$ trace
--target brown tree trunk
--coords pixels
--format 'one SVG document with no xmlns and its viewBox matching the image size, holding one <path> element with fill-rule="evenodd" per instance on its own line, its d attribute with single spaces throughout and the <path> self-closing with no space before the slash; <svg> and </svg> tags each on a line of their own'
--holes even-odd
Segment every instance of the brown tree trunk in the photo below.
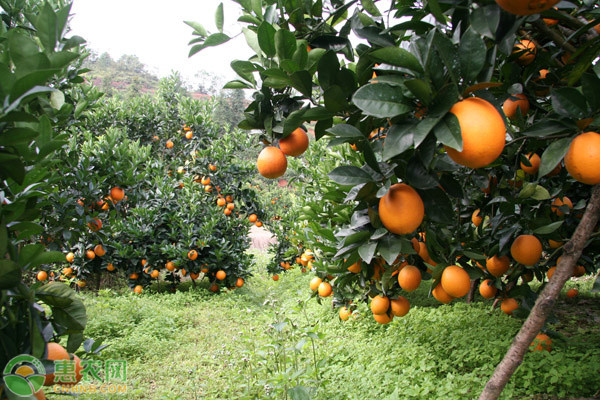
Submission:
<svg viewBox="0 0 600 400">
<path fill-rule="evenodd" d="M 571 239 L 563 248 L 563 254 L 554 274 L 537 299 L 528 317 L 513 341 L 504 358 L 496 368 L 480 396 L 479 400 L 497 399 L 514 372 L 522 362 L 524 356 L 533 340 L 544 324 L 563 286 L 572 275 L 576 263 L 580 257 L 583 249 L 598 221 L 600 214 L 600 185 L 595 185 L 592 191 L 592 195 L 585 212 Z"/>
<path fill-rule="evenodd" d="M 477 290 L 480 280 L 479 278 L 471 281 L 470 289 L 468 293 L 466 302 L 469 304 L 473 302 L 475 294 L 476 289 Z"/>
</svg>

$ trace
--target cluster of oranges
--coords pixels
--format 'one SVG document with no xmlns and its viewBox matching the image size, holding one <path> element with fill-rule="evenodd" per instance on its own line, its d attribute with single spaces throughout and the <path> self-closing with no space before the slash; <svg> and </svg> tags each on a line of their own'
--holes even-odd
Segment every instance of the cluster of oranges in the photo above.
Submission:
<svg viewBox="0 0 600 400">
<path fill-rule="evenodd" d="M 264 177 L 270 179 L 274 179 L 283 176 L 287 169 L 287 160 L 286 156 L 290 156 L 297 157 L 304 153 L 307 149 L 309 145 L 309 141 L 308 136 L 302 128 L 297 128 L 289 135 L 279 140 L 279 147 L 271 146 L 265 147 L 259 154 L 257 160 L 257 167 L 260 174 Z"/>
</svg>

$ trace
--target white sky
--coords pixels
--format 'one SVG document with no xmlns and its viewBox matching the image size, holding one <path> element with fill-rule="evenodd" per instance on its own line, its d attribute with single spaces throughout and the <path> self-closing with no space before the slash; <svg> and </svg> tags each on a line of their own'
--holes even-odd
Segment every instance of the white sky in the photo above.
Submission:
<svg viewBox="0 0 600 400">
<path fill-rule="evenodd" d="M 193 82 L 197 80 L 194 75 L 202 70 L 211 72 L 228 80 L 235 79 L 236 75 L 229 66 L 230 62 L 235 59 L 247 60 L 252 54 L 242 35 L 220 46 L 205 49 L 190 58 L 188 42 L 192 39 L 192 28 L 182 22 L 186 20 L 200 22 L 210 34 L 217 32 L 214 20 L 214 15 L 220 0 L 173 0 L 166 2 L 155 0 L 74 0 L 72 8 L 71 35 L 78 35 L 86 39 L 89 48 L 99 53 L 108 52 L 115 61 L 123 54 L 136 55 L 147 67 L 148 71 L 161 77 L 166 76 L 173 70 L 179 71 L 186 80 Z M 239 5 L 231 1 L 224 0 L 225 24 L 224 32 L 230 36 L 241 33 L 241 25 L 236 22 L 241 13 Z"/>
</svg>

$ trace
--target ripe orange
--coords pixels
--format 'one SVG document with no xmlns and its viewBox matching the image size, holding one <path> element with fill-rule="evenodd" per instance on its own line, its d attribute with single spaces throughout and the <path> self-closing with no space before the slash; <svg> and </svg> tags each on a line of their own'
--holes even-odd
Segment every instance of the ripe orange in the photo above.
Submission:
<svg viewBox="0 0 600 400">
<path fill-rule="evenodd" d="M 110 191 L 110 196 L 114 202 L 118 202 L 122 200 L 124 197 L 124 191 L 122 188 L 118 187 L 113 187 Z"/>
<path fill-rule="evenodd" d="M 190 277 L 193 281 L 194 280 L 198 279 L 199 275 L 199 273 L 196 273 L 192 272 L 191 274 L 190 272 Z"/>
<path fill-rule="evenodd" d="M 535 59 L 537 50 L 534 42 L 530 40 L 523 40 L 518 43 L 516 43 L 513 50 L 513 54 L 519 54 L 517 62 L 522 65 L 528 65 L 532 63 Z"/>
<path fill-rule="evenodd" d="M 390 303 L 391 311 L 393 316 L 400 317 L 401 317 L 407 314 L 410 308 L 410 304 L 408 300 L 404 297 L 400 296 L 396 299 L 392 299 Z"/>
<path fill-rule="evenodd" d="M 423 242 L 418 242 L 419 246 L 418 254 L 423 260 L 425 262 L 428 264 L 435 266 L 438 264 L 430 258 L 426 244 Z"/>
<path fill-rule="evenodd" d="M 569 210 L 573 208 L 573 204 L 571 200 L 567 197 L 565 196 L 561 198 L 555 198 L 552 203 L 551 207 L 553 212 L 558 216 L 562 216 L 565 214 L 558 208 L 564 205 L 568 206 Z"/>
<path fill-rule="evenodd" d="M 564 158 L 565 166 L 570 175 L 576 180 L 583 183 L 592 185 L 600 183 L 600 168 L 597 167 L 600 165 L 600 134 L 595 132 L 587 132 L 579 135 L 573 140 Z"/>
<path fill-rule="evenodd" d="M 575 266 L 573 274 L 573 276 L 578 277 L 580 277 L 586 274 L 586 271 L 584 266 L 580 265 L 576 266 Z"/>
<path fill-rule="evenodd" d="M 78 280 L 77 283 L 78 287 L 82 288 L 86 286 L 87 285 L 87 281 L 85 280 Z"/>
<path fill-rule="evenodd" d="M 568 290 L 566 294 L 568 298 L 572 298 L 578 296 L 579 292 L 578 289 L 574 288 L 572 288 Z"/>
<path fill-rule="evenodd" d="M 510 260 L 508 256 L 503 256 L 499 257 L 496 255 L 486 260 L 486 266 L 491 275 L 496 276 L 494 277 L 499 277 L 505 274 L 508 270 L 510 266 Z"/>
<path fill-rule="evenodd" d="M 550 280 L 555 272 L 556 270 L 556 266 L 552 266 L 554 267 L 549 268 L 547 272 L 547 276 L 548 280 Z"/>
<path fill-rule="evenodd" d="M 187 255 L 189 259 L 193 261 L 197 259 L 198 255 L 197 251 L 195 250 L 190 250 Z"/>
<path fill-rule="evenodd" d="M 483 219 L 483 218 L 480 214 L 480 209 L 476 209 L 472 214 L 471 220 L 473 224 L 477 227 L 482 223 Z"/>
<path fill-rule="evenodd" d="M 251 214 L 248 218 L 249 222 L 253 223 L 258 221 L 257 220 L 258 218 L 256 214 Z"/>
<path fill-rule="evenodd" d="M 95 258 L 96 256 L 95 252 L 91 249 L 86 251 L 86 258 L 87 258 L 91 260 Z"/>
<path fill-rule="evenodd" d="M 524 94 L 520 93 L 521 94 L 511 95 L 503 104 L 503 112 L 510 120 L 516 116 L 517 110 L 519 108 L 523 117 L 526 115 L 528 111 L 530 106 L 529 102 L 527 98 Z"/>
<path fill-rule="evenodd" d="M 235 204 L 231 202 L 229 203 L 228 203 L 226 207 L 228 208 L 226 209 L 233 210 L 235 208 Z"/>
<path fill-rule="evenodd" d="M 327 282 L 321 282 L 321 283 L 318 287 L 318 292 L 319 296 L 323 297 L 327 297 L 331 296 L 332 292 L 332 288 L 330 284 Z"/>
<path fill-rule="evenodd" d="M 191 131 L 187 131 L 185 134 L 186 139 L 188 139 L 189 140 L 193 138 L 193 132 Z"/>
<path fill-rule="evenodd" d="M 136 285 L 133 290 L 136 294 L 140 294 L 143 290 L 143 287 L 140 285 Z"/>
<path fill-rule="evenodd" d="M 374 319 L 379 323 L 382 324 L 387 324 L 391 322 L 392 320 L 392 315 L 391 317 L 388 313 L 384 313 L 382 314 L 373 314 Z"/>
<path fill-rule="evenodd" d="M 552 347 L 551 348 L 552 341 L 547 334 L 539 333 L 531 344 L 530 346 L 530 350 L 533 351 L 551 351 Z"/>
<path fill-rule="evenodd" d="M 243 286 L 244 284 L 244 279 L 240 277 L 241 278 L 237 278 L 235 285 L 237 288 L 238 286 L 238 288 Z"/>
<path fill-rule="evenodd" d="M 310 282 L 310 287 L 312 291 L 316 291 L 319 287 L 319 286 L 322 282 L 321 278 L 317 277 L 314 277 Z"/>
<path fill-rule="evenodd" d="M 175 265 L 173 262 L 170 261 L 165 264 L 165 268 L 169 271 L 174 271 L 176 266 Z"/>
<path fill-rule="evenodd" d="M 230 216 L 232 212 L 229 208 L 225 208 L 223 211 L 225 215 L 229 216 L 229 214 Z"/>
<path fill-rule="evenodd" d="M 68 360 L 70 359 L 69 355 L 67 351 L 64 347 L 57 343 L 53 342 L 49 342 L 46 347 L 47 355 L 46 360 L 50 360 L 54 361 L 59 360 Z M 45 375 L 44 386 L 52 385 L 54 382 L 55 377 L 54 373 L 50 373 Z"/>
<path fill-rule="evenodd" d="M 526 266 L 533 266 L 540 260 L 542 253 L 542 244 L 534 235 L 519 235 L 511 245 L 511 254 L 514 260 Z"/>
<path fill-rule="evenodd" d="M 48 276 L 47 272 L 45 271 L 39 271 L 37 274 L 37 280 L 39 281 L 43 281 L 47 280 Z"/>
<path fill-rule="evenodd" d="M 422 278 L 420 270 L 416 267 L 412 265 L 407 265 L 403 268 L 402 268 L 398 274 L 398 282 L 401 288 L 406 291 L 411 292 L 415 290 L 419 287 Z"/>
<path fill-rule="evenodd" d="M 255 224 L 256 227 L 262 227 L 263 225 L 264 224 L 260 221 L 256 221 Z"/>
<path fill-rule="evenodd" d="M 449 157 L 457 163 L 472 168 L 480 168 L 488 165 L 497 159 L 504 149 L 506 130 L 504 120 L 501 115 L 492 104 L 483 99 L 475 97 L 470 97 L 455 104 L 450 110 L 458 119 L 461 130 L 461 134 L 463 142 L 463 149 L 461 152 L 447 146 L 444 146 Z"/>
<path fill-rule="evenodd" d="M 558 0 L 496 0 L 496 2 L 500 7 L 509 12 L 516 15 L 529 15 L 542 12 L 551 8 L 560 1 Z"/>
<path fill-rule="evenodd" d="M 157 142 L 159 141 L 159 137 L 155 135 L 156 136 L 153 136 L 152 140 L 154 141 L 152 142 Z"/>
<path fill-rule="evenodd" d="M 370 307 L 373 314 L 381 314 L 386 313 L 389 308 L 390 304 L 390 301 L 388 297 L 378 295 L 374 297 L 373 297 L 371 301 Z"/>
<path fill-rule="evenodd" d="M 205 177 L 202 177 L 200 182 L 201 184 L 207 186 L 205 185 L 209 185 L 211 181 L 210 177 L 209 177 L 203 176 Z"/>
<path fill-rule="evenodd" d="M 264 148 L 259 154 L 257 160 L 257 167 L 260 174 L 264 177 L 270 179 L 274 179 L 284 175 L 287 168 L 287 160 L 285 154 L 278 148 L 271 146 L 269 146 Z"/>
<path fill-rule="evenodd" d="M 490 279 L 485 279 L 487 280 L 482 281 L 479 287 L 479 291 L 482 297 L 486 299 L 492 299 L 490 298 L 496 297 L 495 296 L 497 292 L 497 288 L 492 284 L 492 280 Z"/>
<path fill-rule="evenodd" d="M 209 170 L 214 172 L 215 171 L 217 170 L 217 166 L 212 164 L 209 164 Z"/>
<path fill-rule="evenodd" d="M 526 166 L 522 161 L 520 164 L 521 169 L 525 172 L 530 175 L 535 175 L 538 171 L 540 166 L 541 160 L 540 156 L 534 153 L 528 153 L 527 157 L 531 166 Z"/>
<path fill-rule="evenodd" d="M 309 140 L 307 135 L 305 131 L 301 128 L 296 128 L 291 134 L 284 138 L 280 139 L 279 144 L 280 149 L 285 155 L 292 156 L 296 157 L 304 153 L 307 149 L 309 145 Z"/>
<path fill-rule="evenodd" d="M 71 267 L 70 267 L 63 268 L 62 273 L 62 274 L 68 277 L 70 277 L 73 273 L 73 269 Z"/>
<path fill-rule="evenodd" d="M 361 260 L 359 260 L 353 264 L 349 267 L 348 266 L 347 270 L 353 273 L 360 273 L 361 271 Z"/>
<path fill-rule="evenodd" d="M 112 263 L 108 263 L 106 269 L 111 272 L 114 271 L 116 270 L 114 269 L 116 269 Z"/>
<path fill-rule="evenodd" d="M 215 283 L 214 283 L 209 287 L 209 291 L 213 292 L 215 293 L 219 291 L 219 285 Z"/>
<path fill-rule="evenodd" d="M 166 143 L 166 147 L 169 149 L 173 148 L 174 144 L 172 140 L 168 140 Z"/>
<path fill-rule="evenodd" d="M 143 267 L 147 265 L 146 264 L 149 262 L 145 259 L 142 259 L 140 262 Z"/>
<path fill-rule="evenodd" d="M 343 321 L 344 321 L 348 320 L 352 313 L 346 306 L 339 308 L 339 318 Z"/>
<path fill-rule="evenodd" d="M 211 192 L 213 189 L 211 185 L 205 185 L 204 189 L 206 190 L 204 191 L 208 193 Z"/>
<path fill-rule="evenodd" d="M 462 297 L 468 293 L 470 289 L 470 278 L 467 272 L 462 268 L 456 265 L 452 265 L 445 268 L 442 274 L 441 281 L 442 287 L 446 293 L 455 298 Z"/>
<path fill-rule="evenodd" d="M 518 302 L 513 298 L 506 298 L 502 300 L 501 305 L 501 309 L 504 313 L 508 315 L 512 315 L 512 312 L 518 308 L 519 306 Z"/>
<path fill-rule="evenodd" d="M 549 247 L 553 249 L 556 249 L 562 246 L 563 244 L 563 242 L 559 241 L 557 241 L 550 239 L 548 240 L 549 244 Z"/>
<path fill-rule="evenodd" d="M 100 230 L 102 227 L 102 221 L 98 218 L 94 218 L 94 220 L 89 222 L 88 225 L 89 229 L 95 232 Z"/>
<path fill-rule="evenodd" d="M 274 281 L 278 281 L 279 280 L 279 276 L 280 275 L 276 274 L 272 276 L 272 278 Z"/>
<path fill-rule="evenodd" d="M 133 280 L 137 280 L 139 277 L 139 275 L 138 274 L 134 272 L 135 273 L 130 274 L 129 279 Z"/>
<path fill-rule="evenodd" d="M 155 270 L 157 269 L 153 270 L 150 274 L 151 278 L 155 279 L 158 278 L 160 273 L 159 270 Z"/>
<path fill-rule="evenodd" d="M 70 263 L 73 263 L 74 261 L 74 253 L 70 252 L 65 256 L 66 261 Z"/>
<path fill-rule="evenodd" d="M 105 250 L 101 244 L 99 244 L 95 246 L 93 251 L 97 256 L 101 257 L 105 255 L 106 253 L 106 251 Z"/>
<path fill-rule="evenodd" d="M 403 183 L 398 183 L 391 186 L 387 193 L 379 200 L 379 216 L 384 226 L 390 231 L 397 234 L 405 234 L 412 233 L 422 222 L 424 215 L 424 205 L 422 200 L 418 193 L 411 187 Z"/>
<path fill-rule="evenodd" d="M 185 268 L 182 268 L 180 271 L 180 272 L 182 276 L 186 276 L 187 274 L 187 272 Z"/>
<path fill-rule="evenodd" d="M 450 303 L 454 298 L 451 296 L 445 291 L 440 283 L 432 290 L 432 294 L 436 300 L 440 301 L 441 303 L 446 304 Z"/>
<path fill-rule="evenodd" d="M 224 280 L 226 277 L 226 272 L 222 270 L 219 270 L 216 274 L 216 278 L 219 280 Z"/>
</svg>

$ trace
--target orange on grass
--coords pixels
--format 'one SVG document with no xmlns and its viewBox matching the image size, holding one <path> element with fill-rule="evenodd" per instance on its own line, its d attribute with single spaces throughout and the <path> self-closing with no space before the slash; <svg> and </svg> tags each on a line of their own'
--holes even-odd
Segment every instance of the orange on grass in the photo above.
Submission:
<svg viewBox="0 0 600 400">
<path fill-rule="evenodd" d="M 533 266 L 540 260 L 542 253 L 542 244 L 534 235 L 519 235 L 511 245 L 511 254 L 514 260 L 526 266 Z"/>
<path fill-rule="evenodd" d="M 216 274 L 216 278 L 219 280 L 224 280 L 226 277 L 226 272 L 222 270 L 218 270 Z"/>
<path fill-rule="evenodd" d="M 95 246 L 93 250 L 96 255 L 100 257 L 104 256 L 106 253 L 106 251 L 105 250 L 101 244 L 99 244 Z"/>
<path fill-rule="evenodd" d="M 522 65 L 527 65 L 531 64 L 534 60 L 536 56 L 537 49 L 535 43 L 530 40 L 522 40 L 515 44 L 513 50 L 513 54 L 519 54 L 517 62 Z"/>
<path fill-rule="evenodd" d="M 285 155 L 281 149 L 271 146 L 267 146 L 259 154 L 257 160 L 257 169 L 262 176 L 269 179 L 274 179 L 284 175 L 287 168 L 287 160 Z"/>
<path fill-rule="evenodd" d="M 510 266 L 510 260 L 508 256 L 503 256 L 499 257 L 496 255 L 486 260 L 486 267 L 489 273 L 495 277 L 499 277 L 505 274 L 508 270 Z"/>
<path fill-rule="evenodd" d="M 424 215 L 424 205 L 422 200 L 418 193 L 411 187 L 403 183 L 398 183 L 391 186 L 387 193 L 379 200 L 379 216 L 384 226 L 391 232 L 398 234 L 406 234 L 414 232 L 422 222 Z"/>
<path fill-rule="evenodd" d="M 290 134 L 287 137 L 280 139 L 279 144 L 280 149 L 285 155 L 292 156 L 296 157 L 304 153 L 307 149 L 309 145 L 309 139 L 306 133 L 301 127 L 297 128 Z"/>
<path fill-rule="evenodd" d="M 47 272 L 45 271 L 39 271 L 37 274 L 37 280 L 39 281 L 43 281 L 47 280 L 48 276 Z"/>
<path fill-rule="evenodd" d="M 402 268 L 398 274 L 398 282 L 401 288 L 406 291 L 411 292 L 415 290 L 419 287 L 422 278 L 420 270 L 416 267 L 412 265 L 407 265 Z"/>
<path fill-rule="evenodd" d="M 572 288 L 567 291 L 566 295 L 568 298 L 572 298 L 578 296 L 579 294 L 579 293 L 578 289 L 574 288 Z"/>
<path fill-rule="evenodd" d="M 475 97 L 470 97 L 454 104 L 450 110 L 457 118 L 461 129 L 461 133 L 463 144 L 463 150 L 459 152 L 455 149 L 444 146 L 449 157 L 457 163 L 472 168 L 480 168 L 488 165 L 497 159 L 504 149 L 505 143 L 506 129 L 503 118 L 493 105 L 487 101 L 483 99 Z"/>
<path fill-rule="evenodd" d="M 569 209 L 573 209 L 573 204 L 571 200 L 567 197 L 565 196 L 561 198 L 555 198 L 552 203 L 551 208 L 554 213 L 558 216 L 563 216 L 564 214 L 565 213 L 560 210 L 560 207 L 566 205 Z"/>
<path fill-rule="evenodd" d="M 166 143 L 166 148 L 170 149 L 173 148 L 174 144 L 172 140 L 168 140 Z"/>
<path fill-rule="evenodd" d="M 257 221 L 258 218 L 256 214 L 251 214 L 248 218 L 249 222 L 253 223 Z"/>
<path fill-rule="evenodd" d="M 239 288 L 243 286 L 244 284 L 244 279 L 240 277 L 241 278 L 237 278 L 235 285 L 235 286 Z"/>
<path fill-rule="evenodd" d="M 576 180 L 583 183 L 591 185 L 600 183 L 600 152 L 600 134 L 595 132 L 586 132 L 579 135 L 572 141 L 568 151 L 564 158 L 565 166 L 570 175 Z"/>
<path fill-rule="evenodd" d="M 157 269 L 153 270 L 150 274 L 151 278 L 155 279 L 158 278 L 160 273 L 159 270 L 155 270 Z"/>
<path fill-rule="evenodd" d="M 339 318 L 343 321 L 344 321 L 348 320 L 352 313 L 348 308 L 349 307 L 344 306 L 339 309 Z"/>
<path fill-rule="evenodd" d="M 470 278 L 467 272 L 462 268 L 456 265 L 450 265 L 444 269 L 441 278 L 441 283 L 442 287 L 447 294 L 455 298 L 462 297 L 468 293 L 470 289 Z"/>
<path fill-rule="evenodd" d="M 353 273 L 360 273 L 361 271 L 361 265 L 362 261 L 360 260 L 359 260 L 353 264 L 349 267 L 348 266 L 347 270 Z"/>
<path fill-rule="evenodd" d="M 482 297 L 486 299 L 492 299 L 490 298 L 496 297 L 495 296 L 497 292 L 497 288 L 492 284 L 492 280 L 490 279 L 485 279 L 487 280 L 482 281 L 479 287 L 479 291 Z"/>
<path fill-rule="evenodd" d="M 280 275 L 276 274 L 272 276 L 272 278 L 274 281 L 278 281 L 279 280 L 279 276 Z"/>
<path fill-rule="evenodd" d="M 96 256 L 95 252 L 91 249 L 86 251 L 86 258 L 87 258 L 91 260 L 95 258 Z"/>
<path fill-rule="evenodd" d="M 521 169 L 525 172 L 530 175 L 535 175 L 538 171 L 540 166 L 541 160 L 540 156 L 535 153 L 530 153 L 526 156 L 531 166 L 527 166 L 522 161 L 520 164 Z"/>
<path fill-rule="evenodd" d="M 518 308 L 519 306 L 518 302 L 513 298 L 506 298 L 502 300 L 501 305 L 501 309 L 504 313 L 508 315 L 512 315 L 512 312 Z"/>
<path fill-rule="evenodd" d="M 123 200 L 124 196 L 125 196 L 124 191 L 122 188 L 118 187 L 112 187 L 110 191 L 110 196 L 114 202 L 118 202 L 122 200 Z"/>
<path fill-rule="evenodd" d="M 67 351 L 64 347 L 57 343 L 53 342 L 49 342 L 46 347 L 47 353 L 46 360 L 56 361 L 57 360 L 68 360 L 70 359 L 69 355 Z M 54 380 L 55 376 L 53 372 L 45 375 L 44 386 L 48 386 L 54 384 Z"/>
<path fill-rule="evenodd" d="M 407 314 L 410 308 L 410 304 L 408 300 L 404 297 L 400 296 L 396 299 L 392 299 L 390 302 L 391 312 L 393 316 L 397 317 L 401 317 Z"/>
<path fill-rule="evenodd" d="M 187 255 L 189 259 L 193 261 L 197 259 L 198 255 L 197 251 L 195 250 L 190 250 Z"/>
<path fill-rule="evenodd" d="M 500 7 L 509 12 L 516 15 L 529 15 L 539 13 L 543 11 L 547 10 L 553 7 L 560 0 L 496 0 L 496 2 Z"/>
<path fill-rule="evenodd" d="M 390 304 L 390 301 L 388 297 L 380 295 L 376 295 L 378 296 L 373 297 L 371 301 L 370 308 L 373 314 L 381 314 L 386 313 L 389 308 Z"/>
<path fill-rule="evenodd" d="M 116 269 L 112 263 L 108 263 L 106 269 L 111 272 L 116 270 Z"/>
<path fill-rule="evenodd" d="M 327 282 L 321 282 L 321 283 L 318 287 L 318 292 L 319 296 L 323 297 L 327 297 L 331 296 L 332 292 L 332 288 L 330 284 Z"/>
<path fill-rule="evenodd" d="M 530 350 L 533 351 L 551 351 L 552 347 L 552 341 L 548 335 L 541 333 L 539 333 L 531 344 L 530 346 Z"/>
<path fill-rule="evenodd" d="M 174 271 L 176 266 L 175 265 L 172 261 L 170 261 L 165 264 L 165 268 L 169 271 Z"/>
<path fill-rule="evenodd" d="M 319 285 L 322 283 L 322 279 L 318 277 L 314 277 L 310 282 L 310 288 L 313 292 L 314 291 L 318 290 Z"/>
<path fill-rule="evenodd" d="M 70 252 L 66 254 L 65 258 L 67 262 L 72 263 L 74 262 L 74 253 Z"/>
<path fill-rule="evenodd" d="M 143 290 L 143 287 L 140 285 L 136 285 L 133 290 L 136 294 L 140 294 Z"/>
<path fill-rule="evenodd" d="M 432 294 L 436 300 L 440 301 L 441 303 L 446 304 L 450 303 L 454 298 L 447 293 L 443 288 L 440 282 L 432 291 Z"/>
<path fill-rule="evenodd" d="M 200 183 L 205 186 L 210 184 L 211 180 L 210 177 L 203 176 L 201 179 Z"/>
<path fill-rule="evenodd" d="M 474 226 L 477 227 L 482 223 L 483 219 L 483 218 L 480 214 L 480 209 L 477 209 L 472 213 L 471 220 Z"/>
<path fill-rule="evenodd" d="M 522 116 L 525 116 L 529 110 L 530 106 L 529 102 L 527 98 L 524 94 L 520 93 L 521 94 L 511 95 L 503 104 L 503 111 L 506 116 L 510 119 L 514 118 L 517 113 L 517 109 L 520 109 Z"/>
</svg>

